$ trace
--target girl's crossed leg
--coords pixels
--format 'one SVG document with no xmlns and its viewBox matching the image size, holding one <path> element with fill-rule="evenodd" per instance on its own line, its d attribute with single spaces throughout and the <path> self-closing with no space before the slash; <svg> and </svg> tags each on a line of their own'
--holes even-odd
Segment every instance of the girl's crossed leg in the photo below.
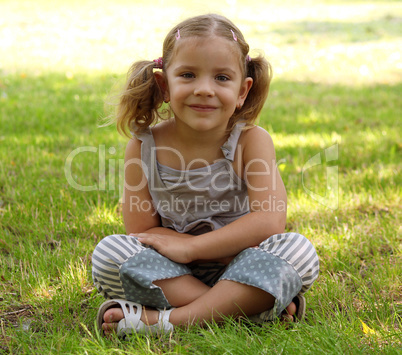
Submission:
<svg viewBox="0 0 402 355">
<path fill-rule="evenodd" d="M 170 313 L 170 322 L 175 325 L 200 324 L 209 320 L 221 321 L 223 316 L 233 316 L 258 314 L 271 309 L 270 315 L 259 319 L 271 319 L 280 314 L 281 310 L 285 309 L 283 317 L 292 319 L 297 307 L 291 300 L 300 290 L 301 283 L 299 274 L 289 263 L 268 252 L 276 248 L 274 244 L 283 249 L 284 241 L 294 244 L 299 242 L 309 245 L 304 237 L 295 234 L 272 236 L 267 244 L 261 243 L 260 248 L 250 248 L 240 253 L 213 287 L 207 285 L 191 274 L 191 270 L 186 266 L 174 263 L 151 249 L 146 248 L 132 236 L 116 235 L 107 237 L 99 243 L 93 254 L 93 278 L 98 289 L 106 298 L 127 299 L 149 306 L 141 315 L 141 320 L 146 324 L 157 324 L 159 312 L 153 308 L 177 307 Z M 111 308 L 104 313 L 102 328 L 107 331 L 116 327 L 117 323 L 124 317 L 121 308 Z M 305 274 L 312 283 L 316 276 L 310 278 L 309 271 Z M 309 263 L 318 267 L 318 261 Z M 248 272 L 259 267 L 259 271 Z M 305 262 L 299 262 L 304 268 Z"/>
<path fill-rule="evenodd" d="M 185 275 L 172 279 L 156 281 L 154 283 L 162 289 L 167 299 L 172 306 L 176 307 L 170 314 L 170 323 L 176 326 L 184 326 L 193 324 L 197 324 L 201 325 L 212 320 L 217 322 L 222 321 L 224 316 L 241 316 L 258 314 L 273 307 L 276 299 L 268 293 L 260 289 L 254 287 L 228 280 L 220 280 L 213 288 L 206 285 L 191 275 Z M 121 308 L 111 308 L 105 312 L 104 317 L 103 329 L 106 334 L 113 332 L 117 328 L 117 324 L 124 316 Z M 148 308 L 144 308 L 141 319 L 145 324 L 152 325 L 158 323 L 159 311 Z M 287 313 L 292 317 L 296 310 L 296 307 L 293 302 L 287 308 Z"/>
</svg>

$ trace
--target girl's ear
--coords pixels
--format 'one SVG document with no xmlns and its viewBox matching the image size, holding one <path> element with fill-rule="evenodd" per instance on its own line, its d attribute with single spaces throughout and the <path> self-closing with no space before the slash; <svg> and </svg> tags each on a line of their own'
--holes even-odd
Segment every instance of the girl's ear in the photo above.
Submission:
<svg viewBox="0 0 402 355">
<path fill-rule="evenodd" d="M 164 102 L 168 102 L 170 101 L 170 97 L 166 77 L 164 73 L 160 71 L 156 71 L 158 72 L 154 72 L 155 78 L 158 84 L 158 85 L 162 92 L 164 100 Z"/>
<path fill-rule="evenodd" d="M 237 104 L 238 107 L 242 107 L 252 86 L 253 84 L 253 79 L 250 77 L 246 77 L 248 78 L 245 78 L 240 88 Z"/>
</svg>

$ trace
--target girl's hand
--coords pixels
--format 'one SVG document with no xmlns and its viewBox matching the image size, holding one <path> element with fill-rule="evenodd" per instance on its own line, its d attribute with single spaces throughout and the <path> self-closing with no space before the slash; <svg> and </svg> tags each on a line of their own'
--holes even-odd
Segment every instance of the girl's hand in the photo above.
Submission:
<svg viewBox="0 0 402 355">
<path fill-rule="evenodd" d="M 175 262 L 186 264 L 193 261 L 192 253 L 193 254 L 192 242 L 192 238 L 184 238 L 175 236 L 167 235 L 156 234 L 146 233 L 140 233 L 136 234 L 129 234 L 136 237 L 143 244 L 151 246 L 162 255 L 166 257 Z"/>
</svg>

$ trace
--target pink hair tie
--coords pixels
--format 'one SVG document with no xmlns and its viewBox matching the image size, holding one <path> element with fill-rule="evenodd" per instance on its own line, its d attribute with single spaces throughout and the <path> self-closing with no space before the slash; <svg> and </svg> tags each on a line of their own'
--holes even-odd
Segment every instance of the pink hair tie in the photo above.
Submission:
<svg viewBox="0 0 402 355">
<path fill-rule="evenodd" d="M 234 41 L 238 42 L 237 41 L 237 37 L 233 30 L 232 29 L 230 30 L 232 33 Z"/>
<path fill-rule="evenodd" d="M 154 64 L 154 68 L 157 69 L 163 69 L 163 58 L 161 57 L 157 58 L 159 59 L 155 59 L 153 60 Z"/>
<path fill-rule="evenodd" d="M 177 41 L 178 40 L 181 38 L 180 31 L 178 28 L 177 33 L 175 37 Z"/>
<path fill-rule="evenodd" d="M 246 62 L 247 64 L 251 62 L 251 58 L 248 54 L 246 57 Z"/>
</svg>

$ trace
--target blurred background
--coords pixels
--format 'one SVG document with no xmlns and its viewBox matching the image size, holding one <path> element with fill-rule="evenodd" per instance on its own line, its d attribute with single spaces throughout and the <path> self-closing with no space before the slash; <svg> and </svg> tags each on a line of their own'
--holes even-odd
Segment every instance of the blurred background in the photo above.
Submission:
<svg viewBox="0 0 402 355">
<path fill-rule="evenodd" d="M 401 81 L 402 75 L 401 49 L 402 45 L 402 3 L 398 1 L 329 1 L 307 0 L 294 1 L 288 0 L 206 0 L 201 1 L 173 0 L 125 0 L 107 1 L 103 0 L 11 1 L 0 0 L 0 74 L 6 75 L 17 72 L 38 75 L 48 72 L 64 72 L 67 78 L 83 72 L 102 72 L 124 74 L 132 62 L 140 58 L 153 59 L 161 55 L 162 42 L 168 30 L 179 21 L 191 16 L 212 12 L 227 16 L 240 28 L 254 51 L 263 51 L 273 65 L 275 77 L 293 81 L 306 81 L 352 85 L 376 83 L 391 84 Z"/>
</svg>

